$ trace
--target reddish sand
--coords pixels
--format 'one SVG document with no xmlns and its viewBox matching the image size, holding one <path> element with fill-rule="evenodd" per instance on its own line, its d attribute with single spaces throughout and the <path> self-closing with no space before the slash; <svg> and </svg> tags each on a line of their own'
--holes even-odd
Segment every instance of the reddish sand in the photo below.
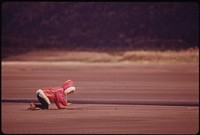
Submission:
<svg viewBox="0 0 200 135">
<path fill-rule="evenodd" d="M 197 64 L 142 64 L 120 63 L 112 63 L 108 64 L 98 63 L 93 64 L 79 63 L 51 62 L 2 62 L 2 98 L 35 98 L 35 91 L 40 88 L 59 85 L 67 79 L 71 79 L 75 82 L 77 89 L 76 93 L 68 97 L 72 99 L 125 99 L 152 100 L 184 100 L 188 101 L 193 100 L 199 101 L 199 73 Z M 198 132 L 199 128 L 199 106 L 162 106 L 140 105 L 125 105 L 91 104 L 73 104 L 64 110 L 57 110 L 54 104 L 50 107 L 50 110 L 40 110 L 34 111 L 26 110 L 30 104 L 22 103 L 2 103 L 2 132 L 7 133 L 64 133 L 62 134 L 73 133 L 92 134 L 96 133 L 127 134 L 125 133 L 136 134 L 157 134 L 193 134 Z"/>
</svg>

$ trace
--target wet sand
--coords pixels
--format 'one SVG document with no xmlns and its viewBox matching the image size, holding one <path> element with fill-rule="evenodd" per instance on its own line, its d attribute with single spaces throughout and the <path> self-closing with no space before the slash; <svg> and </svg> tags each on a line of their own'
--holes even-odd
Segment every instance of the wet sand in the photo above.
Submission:
<svg viewBox="0 0 200 135">
<path fill-rule="evenodd" d="M 87 63 L 43 62 L 2 62 L 2 98 L 35 98 L 35 91 L 40 88 L 55 86 L 62 84 L 65 80 L 70 79 L 74 81 L 77 88 L 76 94 L 69 95 L 69 99 L 96 99 L 101 100 L 117 99 L 122 100 L 126 99 L 145 100 L 171 101 L 175 100 L 188 101 L 198 101 L 199 89 L 199 73 L 197 64 L 148 64 L 114 63 L 93 63 L 95 64 Z M 52 105 L 50 110 L 39 110 L 35 111 L 25 110 L 30 106 L 26 103 L 2 103 L 2 131 L 5 133 L 70 133 L 92 134 L 97 133 L 122 134 L 150 134 L 194 134 L 198 132 L 199 122 L 199 106 L 175 106 L 129 105 L 105 104 L 73 104 L 64 110 L 56 110 L 55 105 Z"/>
<path fill-rule="evenodd" d="M 58 133 L 67 134 L 109 134 L 162 134 L 193 134 L 197 133 L 198 129 L 198 107 L 174 106 L 162 106 L 124 105 L 106 105 L 100 104 L 96 105 L 92 104 L 73 104 L 68 107 L 68 109 L 62 110 L 57 110 L 55 106 L 51 106 L 50 110 L 35 110 L 37 111 L 26 110 L 28 104 L 18 103 L 3 103 L 2 110 L 2 128 L 4 133 L 13 133 L 18 134 L 29 133 L 38 134 L 36 133 L 54 134 Z"/>
</svg>

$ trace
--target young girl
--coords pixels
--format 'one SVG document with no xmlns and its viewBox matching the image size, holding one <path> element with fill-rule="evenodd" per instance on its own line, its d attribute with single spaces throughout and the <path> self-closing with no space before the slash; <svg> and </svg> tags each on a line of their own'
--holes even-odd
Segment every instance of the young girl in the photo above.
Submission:
<svg viewBox="0 0 200 135">
<path fill-rule="evenodd" d="M 30 108 L 33 110 L 37 108 L 44 109 L 48 109 L 51 102 L 54 102 L 56 105 L 58 109 L 64 109 L 69 103 L 67 101 L 67 95 L 73 93 L 75 91 L 75 87 L 73 82 L 70 80 L 66 80 L 63 85 L 58 87 L 47 88 L 39 89 L 36 92 L 36 93 L 38 100 L 41 103 L 37 103 L 31 102 L 30 104 Z"/>
</svg>

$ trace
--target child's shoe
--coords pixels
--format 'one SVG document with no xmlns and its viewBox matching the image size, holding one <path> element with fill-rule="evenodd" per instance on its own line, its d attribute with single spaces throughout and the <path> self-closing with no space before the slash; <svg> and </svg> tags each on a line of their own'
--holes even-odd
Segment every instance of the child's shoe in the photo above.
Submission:
<svg viewBox="0 0 200 135">
<path fill-rule="evenodd" d="M 36 107 L 34 102 L 31 102 L 30 104 L 30 108 L 31 110 L 35 110 Z"/>
</svg>

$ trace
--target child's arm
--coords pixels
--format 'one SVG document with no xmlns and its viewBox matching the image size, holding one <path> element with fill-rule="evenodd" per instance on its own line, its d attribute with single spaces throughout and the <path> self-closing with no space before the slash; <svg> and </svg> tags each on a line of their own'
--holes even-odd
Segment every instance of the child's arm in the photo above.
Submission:
<svg viewBox="0 0 200 135">
<path fill-rule="evenodd" d="M 56 106 L 58 107 L 58 109 L 64 109 L 65 107 L 63 107 L 63 106 L 67 106 L 68 104 L 67 101 L 65 100 L 63 95 L 62 92 L 59 91 L 57 92 L 56 92 L 56 101 L 55 101 Z M 62 105 L 64 105 L 62 106 Z"/>
<path fill-rule="evenodd" d="M 58 102 L 55 102 L 55 103 L 59 110 L 60 109 L 65 109 L 65 107 L 61 107 L 63 106 Z"/>
</svg>

